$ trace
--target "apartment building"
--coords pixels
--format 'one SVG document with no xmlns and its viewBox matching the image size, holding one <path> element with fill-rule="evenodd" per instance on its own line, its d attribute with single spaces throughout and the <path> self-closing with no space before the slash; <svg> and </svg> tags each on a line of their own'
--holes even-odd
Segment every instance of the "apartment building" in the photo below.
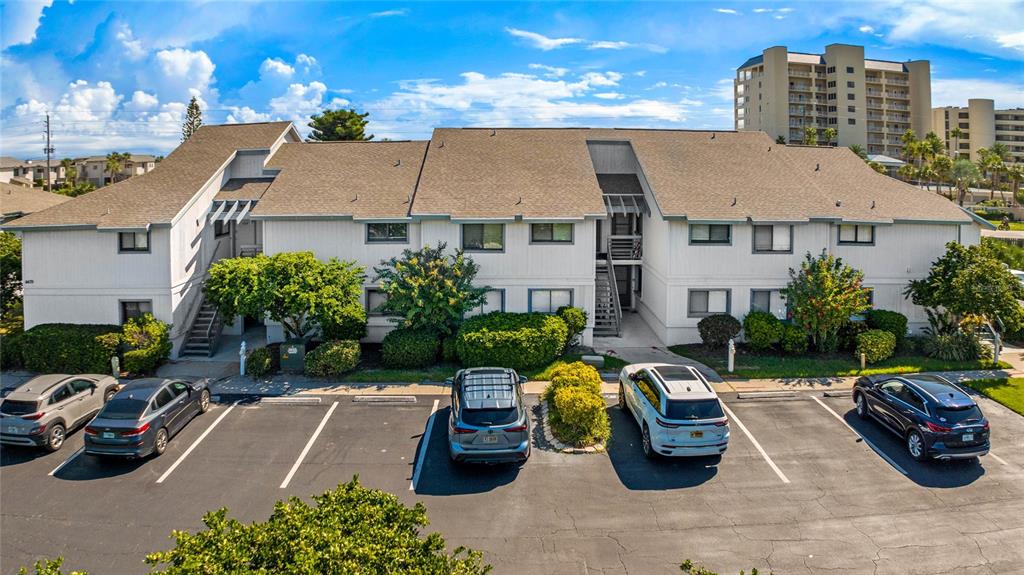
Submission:
<svg viewBox="0 0 1024 575">
<path fill-rule="evenodd" d="M 925 315 L 901 294 L 909 280 L 924 277 L 947 242 L 978 243 L 981 228 L 969 214 L 937 195 L 878 174 L 846 148 L 782 146 L 761 132 L 610 129 L 435 129 L 429 141 L 303 143 L 290 122 L 202 127 L 150 173 L 114 184 L 4 225 L 23 234 L 26 328 L 43 323 L 117 323 L 146 311 L 171 324 L 175 355 L 199 350 L 195 326 L 203 320 L 201 286 L 210 264 L 222 258 L 306 250 L 323 259 L 337 257 L 368 267 L 363 300 L 370 315 L 368 341 L 380 341 L 394 323 L 375 311 L 385 296 L 373 282 L 372 267 L 406 249 L 441 242 L 466 251 L 480 266 L 476 282 L 489 288 L 487 303 L 473 311 L 550 312 L 569 303 L 589 312 L 584 342 L 618 333 L 623 314 L 638 313 L 666 345 L 699 341 L 697 322 L 711 313 L 729 313 L 740 318 L 754 308 L 785 316 L 780 291 L 806 254 L 828 251 L 863 271 L 875 306 L 905 313 L 916 330 L 927 324 Z M 264 323 L 267 341 L 280 341 L 284 332 L 272 322 L 250 317 L 248 323 Z M 235 317 L 233 331 L 247 322 Z"/>
<path fill-rule="evenodd" d="M 99 188 L 110 182 L 111 173 L 107 170 L 107 158 L 102 155 L 74 159 L 79 181 L 88 181 Z M 153 155 L 130 154 L 130 158 L 122 164 L 122 169 L 113 175 L 116 180 L 125 179 L 152 171 L 156 165 L 156 159 Z"/>
<path fill-rule="evenodd" d="M 898 158 L 902 151 L 900 136 L 909 128 L 922 135 L 932 130 L 930 67 L 928 60 L 897 62 L 864 58 L 863 46 L 832 44 L 821 54 L 791 52 L 784 46 L 772 47 L 749 59 L 738 68 L 734 82 L 734 122 L 737 131 L 764 131 L 774 140 L 781 136 L 789 143 L 803 143 L 805 127 L 817 127 L 819 141 L 823 141 L 823 130 L 830 127 L 837 130 L 837 143 L 841 146 L 860 145 L 870 154 L 881 154 Z"/>
<path fill-rule="evenodd" d="M 932 112 L 932 123 L 935 131 L 944 141 L 950 155 L 958 155 L 977 162 L 977 150 L 984 148 L 990 148 L 997 142 L 1005 145 L 1009 152 L 1009 162 L 1024 162 L 1024 108 L 996 109 L 994 101 L 990 99 L 969 99 L 966 107 L 953 106 L 934 108 Z M 958 127 L 962 133 L 958 138 L 950 133 Z"/>
</svg>

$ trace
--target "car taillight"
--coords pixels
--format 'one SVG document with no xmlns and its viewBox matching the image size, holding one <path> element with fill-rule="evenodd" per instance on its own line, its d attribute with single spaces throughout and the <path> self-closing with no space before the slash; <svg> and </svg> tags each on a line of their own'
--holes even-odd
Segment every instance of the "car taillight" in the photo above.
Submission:
<svg viewBox="0 0 1024 575">
<path fill-rule="evenodd" d="M 37 412 L 37 413 L 20 416 L 24 419 L 32 421 L 38 420 L 42 418 L 45 414 L 45 412 Z"/>
<path fill-rule="evenodd" d="M 474 429 L 461 427 L 457 425 L 451 425 L 451 429 L 454 433 L 459 434 L 473 433 L 477 431 Z"/>
<path fill-rule="evenodd" d="M 729 422 L 728 423 L 728 418 L 726 418 L 721 421 L 715 422 L 714 425 L 718 427 L 727 426 Z"/>
<path fill-rule="evenodd" d="M 98 430 L 90 426 L 87 426 L 84 430 L 85 435 L 90 435 L 94 436 L 99 434 Z"/>
<path fill-rule="evenodd" d="M 45 432 L 47 427 L 45 424 L 37 427 L 29 431 L 29 435 L 39 435 Z"/>
<path fill-rule="evenodd" d="M 508 432 L 517 432 L 526 431 L 528 427 L 524 424 L 525 425 L 522 425 L 511 427 L 504 428 L 503 431 Z"/>
<path fill-rule="evenodd" d="M 145 433 L 150 427 L 149 423 L 147 423 L 133 430 L 120 432 L 120 436 L 125 437 L 132 437 L 141 435 Z"/>
<path fill-rule="evenodd" d="M 948 433 L 953 430 L 950 428 L 937 425 L 931 422 L 926 422 L 927 429 L 934 433 Z"/>
<path fill-rule="evenodd" d="M 656 418 L 656 422 L 659 426 L 672 429 L 680 427 L 680 425 L 667 422 L 658 418 Z"/>
<path fill-rule="evenodd" d="M 988 421 L 984 421 L 986 422 L 983 425 L 983 430 L 987 431 L 990 429 L 990 425 Z"/>
</svg>

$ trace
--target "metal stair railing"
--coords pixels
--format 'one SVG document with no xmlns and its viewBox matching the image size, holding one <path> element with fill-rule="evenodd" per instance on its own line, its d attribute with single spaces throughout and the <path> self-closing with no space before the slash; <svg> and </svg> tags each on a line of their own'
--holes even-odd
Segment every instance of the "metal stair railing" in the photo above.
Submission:
<svg viewBox="0 0 1024 575">
<path fill-rule="evenodd" d="M 612 238 L 609 236 L 608 241 L 607 261 L 608 275 L 613 302 L 613 308 L 615 313 L 616 327 L 616 336 L 619 336 L 621 331 L 621 323 L 622 313 L 617 281 L 615 274 L 614 261 L 612 250 Z"/>
</svg>

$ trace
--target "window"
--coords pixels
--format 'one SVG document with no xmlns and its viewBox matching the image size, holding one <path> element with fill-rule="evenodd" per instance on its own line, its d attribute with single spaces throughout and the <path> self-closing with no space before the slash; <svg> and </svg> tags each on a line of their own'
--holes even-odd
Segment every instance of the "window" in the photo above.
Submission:
<svg viewBox="0 0 1024 575">
<path fill-rule="evenodd" d="M 66 385 L 61 385 L 51 396 L 49 402 L 51 405 L 59 403 L 71 397 L 72 393 L 70 388 Z"/>
<path fill-rule="evenodd" d="M 833 118 L 828 118 L 828 123 L 829 125 L 833 125 L 837 124 L 837 118 L 831 117 Z"/>
<path fill-rule="evenodd" d="M 215 238 L 219 238 L 230 235 L 231 228 L 230 226 L 230 222 L 225 222 L 221 220 L 216 220 L 214 223 L 214 234 Z"/>
<path fill-rule="evenodd" d="M 848 125 L 855 125 L 856 123 L 856 119 L 854 118 L 848 118 Z"/>
<path fill-rule="evenodd" d="M 848 93 L 847 95 L 847 99 L 850 100 L 855 100 L 855 94 L 851 93 Z"/>
<path fill-rule="evenodd" d="M 847 81 L 847 88 L 854 88 L 855 86 L 855 82 L 853 81 Z"/>
<path fill-rule="evenodd" d="M 788 310 L 786 303 L 779 289 L 753 289 L 751 292 L 751 299 L 750 310 L 770 313 L 780 319 L 786 319 Z"/>
<path fill-rule="evenodd" d="M 874 226 L 868 225 L 840 224 L 839 229 L 838 244 L 874 244 Z"/>
<path fill-rule="evenodd" d="M 484 303 L 465 313 L 466 317 L 485 314 L 497 311 L 504 311 L 505 307 L 505 289 L 491 289 L 486 292 L 486 299 Z"/>
<path fill-rule="evenodd" d="M 836 82 L 834 81 L 828 81 L 827 83 L 827 87 L 830 88 L 835 88 L 836 86 Z"/>
<path fill-rule="evenodd" d="M 469 251 L 502 251 L 504 248 L 504 224 L 462 224 L 462 249 Z"/>
<path fill-rule="evenodd" d="M 641 393 L 655 409 L 660 413 L 661 409 L 661 405 L 660 396 L 652 381 L 646 372 L 640 371 L 635 383 L 638 389 Z"/>
<path fill-rule="evenodd" d="M 124 301 L 120 302 L 121 310 L 121 323 L 124 324 L 130 319 L 136 319 L 141 317 L 145 314 L 152 314 L 152 302 L 148 300 L 144 301 Z"/>
<path fill-rule="evenodd" d="M 375 288 L 370 288 L 366 290 L 366 310 L 368 315 L 384 315 L 384 312 L 380 311 L 380 307 L 387 301 L 387 293 Z"/>
<path fill-rule="evenodd" d="M 188 388 L 187 385 L 182 382 L 173 382 L 170 386 L 170 390 L 175 397 L 179 396 L 187 392 Z"/>
<path fill-rule="evenodd" d="M 835 66 L 830 66 L 826 68 L 826 73 L 830 74 L 835 73 L 836 70 Z"/>
<path fill-rule="evenodd" d="M 569 223 L 538 223 L 536 224 L 531 224 L 531 243 L 573 243 L 573 224 Z"/>
<path fill-rule="evenodd" d="M 573 289 L 529 289 L 529 312 L 554 313 L 560 307 L 573 305 Z"/>
<path fill-rule="evenodd" d="M 408 223 L 370 223 L 366 225 L 366 243 L 408 243 Z"/>
<path fill-rule="evenodd" d="M 86 391 L 91 390 L 93 384 L 91 381 L 82 379 L 76 379 L 69 383 L 73 393 L 76 394 Z"/>
<path fill-rule="evenodd" d="M 828 106 L 828 111 L 833 113 L 837 111 L 837 107 L 835 106 Z"/>
<path fill-rule="evenodd" d="M 793 225 L 755 225 L 753 228 L 753 253 L 792 253 Z"/>
<path fill-rule="evenodd" d="M 156 411 L 167 405 L 173 398 L 173 397 L 169 389 L 166 387 L 161 389 L 153 400 L 151 405 L 152 411 Z"/>
<path fill-rule="evenodd" d="M 727 245 L 731 243 L 731 226 L 724 224 L 689 224 L 690 235 L 689 239 L 691 244 L 712 244 Z"/>
<path fill-rule="evenodd" d="M 867 306 L 864 311 L 867 311 L 873 309 L 875 304 L 874 299 L 874 288 L 868 287 L 864 287 L 867 291 Z"/>
<path fill-rule="evenodd" d="M 846 73 L 850 74 L 854 73 L 854 67 L 851 66 L 847 66 L 846 69 Z"/>
<path fill-rule="evenodd" d="M 830 100 L 835 100 L 836 98 L 836 94 L 834 93 L 830 93 L 827 95 L 827 99 Z"/>
<path fill-rule="evenodd" d="M 118 232 L 119 246 L 119 252 L 149 252 L 149 232 Z"/>
<path fill-rule="evenodd" d="M 856 111 L 856 107 L 854 106 L 848 106 L 848 113 L 855 113 Z"/>
<path fill-rule="evenodd" d="M 710 290 L 690 290 L 689 294 L 688 311 L 689 317 L 702 317 L 713 314 L 729 313 L 730 309 L 730 291 L 726 289 L 712 289 Z"/>
</svg>

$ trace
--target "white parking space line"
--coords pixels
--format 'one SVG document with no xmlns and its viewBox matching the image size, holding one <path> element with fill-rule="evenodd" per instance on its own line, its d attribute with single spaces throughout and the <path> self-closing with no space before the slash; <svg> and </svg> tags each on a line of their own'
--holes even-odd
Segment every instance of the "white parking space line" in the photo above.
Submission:
<svg viewBox="0 0 1024 575">
<path fill-rule="evenodd" d="M 316 429 L 303 449 L 282 483 L 279 488 L 286 488 L 320 434 L 323 430 L 327 422 L 337 407 L 339 402 L 335 401 L 328 410 Z"/>
<path fill-rule="evenodd" d="M 178 458 L 156 481 L 157 484 L 163 483 L 167 478 L 185 459 L 210 433 L 238 404 L 240 400 L 235 402 L 224 411 Z"/>
<path fill-rule="evenodd" d="M 69 457 L 60 464 L 47 475 L 53 476 L 63 468 L 70 463 L 84 452 L 84 446 L 80 448 Z"/>
<path fill-rule="evenodd" d="M 996 461 L 1005 466 L 1009 466 L 1009 463 L 994 453 L 990 451 L 989 451 L 988 455 L 995 459 Z"/>
<path fill-rule="evenodd" d="M 722 401 L 722 405 L 730 419 L 735 422 L 744 433 L 776 474 L 784 483 L 789 484 L 790 480 L 786 476 L 774 462 L 738 417 Z"/>
<path fill-rule="evenodd" d="M 810 395 L 811 398 L 830 413 L 851 431 L 856 435 L 867 445 L 880 456 L 884 459 L 894 468 L 905 476 L 909 476 L 908 472 L 887 455 L 864 436 L 846 422 L 845 419 L 827 405 L 816 396 Z"/>
<path fill-rule="evenodd" d="M 430 415 L 428 420 L 420 450 L 415 465 L 414 473 L 408 489 L 414 492 L 419 479 L 426 453 L 429 447 L 429 442 L 435 417 L 439 404 L 439 400 L 435 399 L 433 403 Z"/>
</svg>

